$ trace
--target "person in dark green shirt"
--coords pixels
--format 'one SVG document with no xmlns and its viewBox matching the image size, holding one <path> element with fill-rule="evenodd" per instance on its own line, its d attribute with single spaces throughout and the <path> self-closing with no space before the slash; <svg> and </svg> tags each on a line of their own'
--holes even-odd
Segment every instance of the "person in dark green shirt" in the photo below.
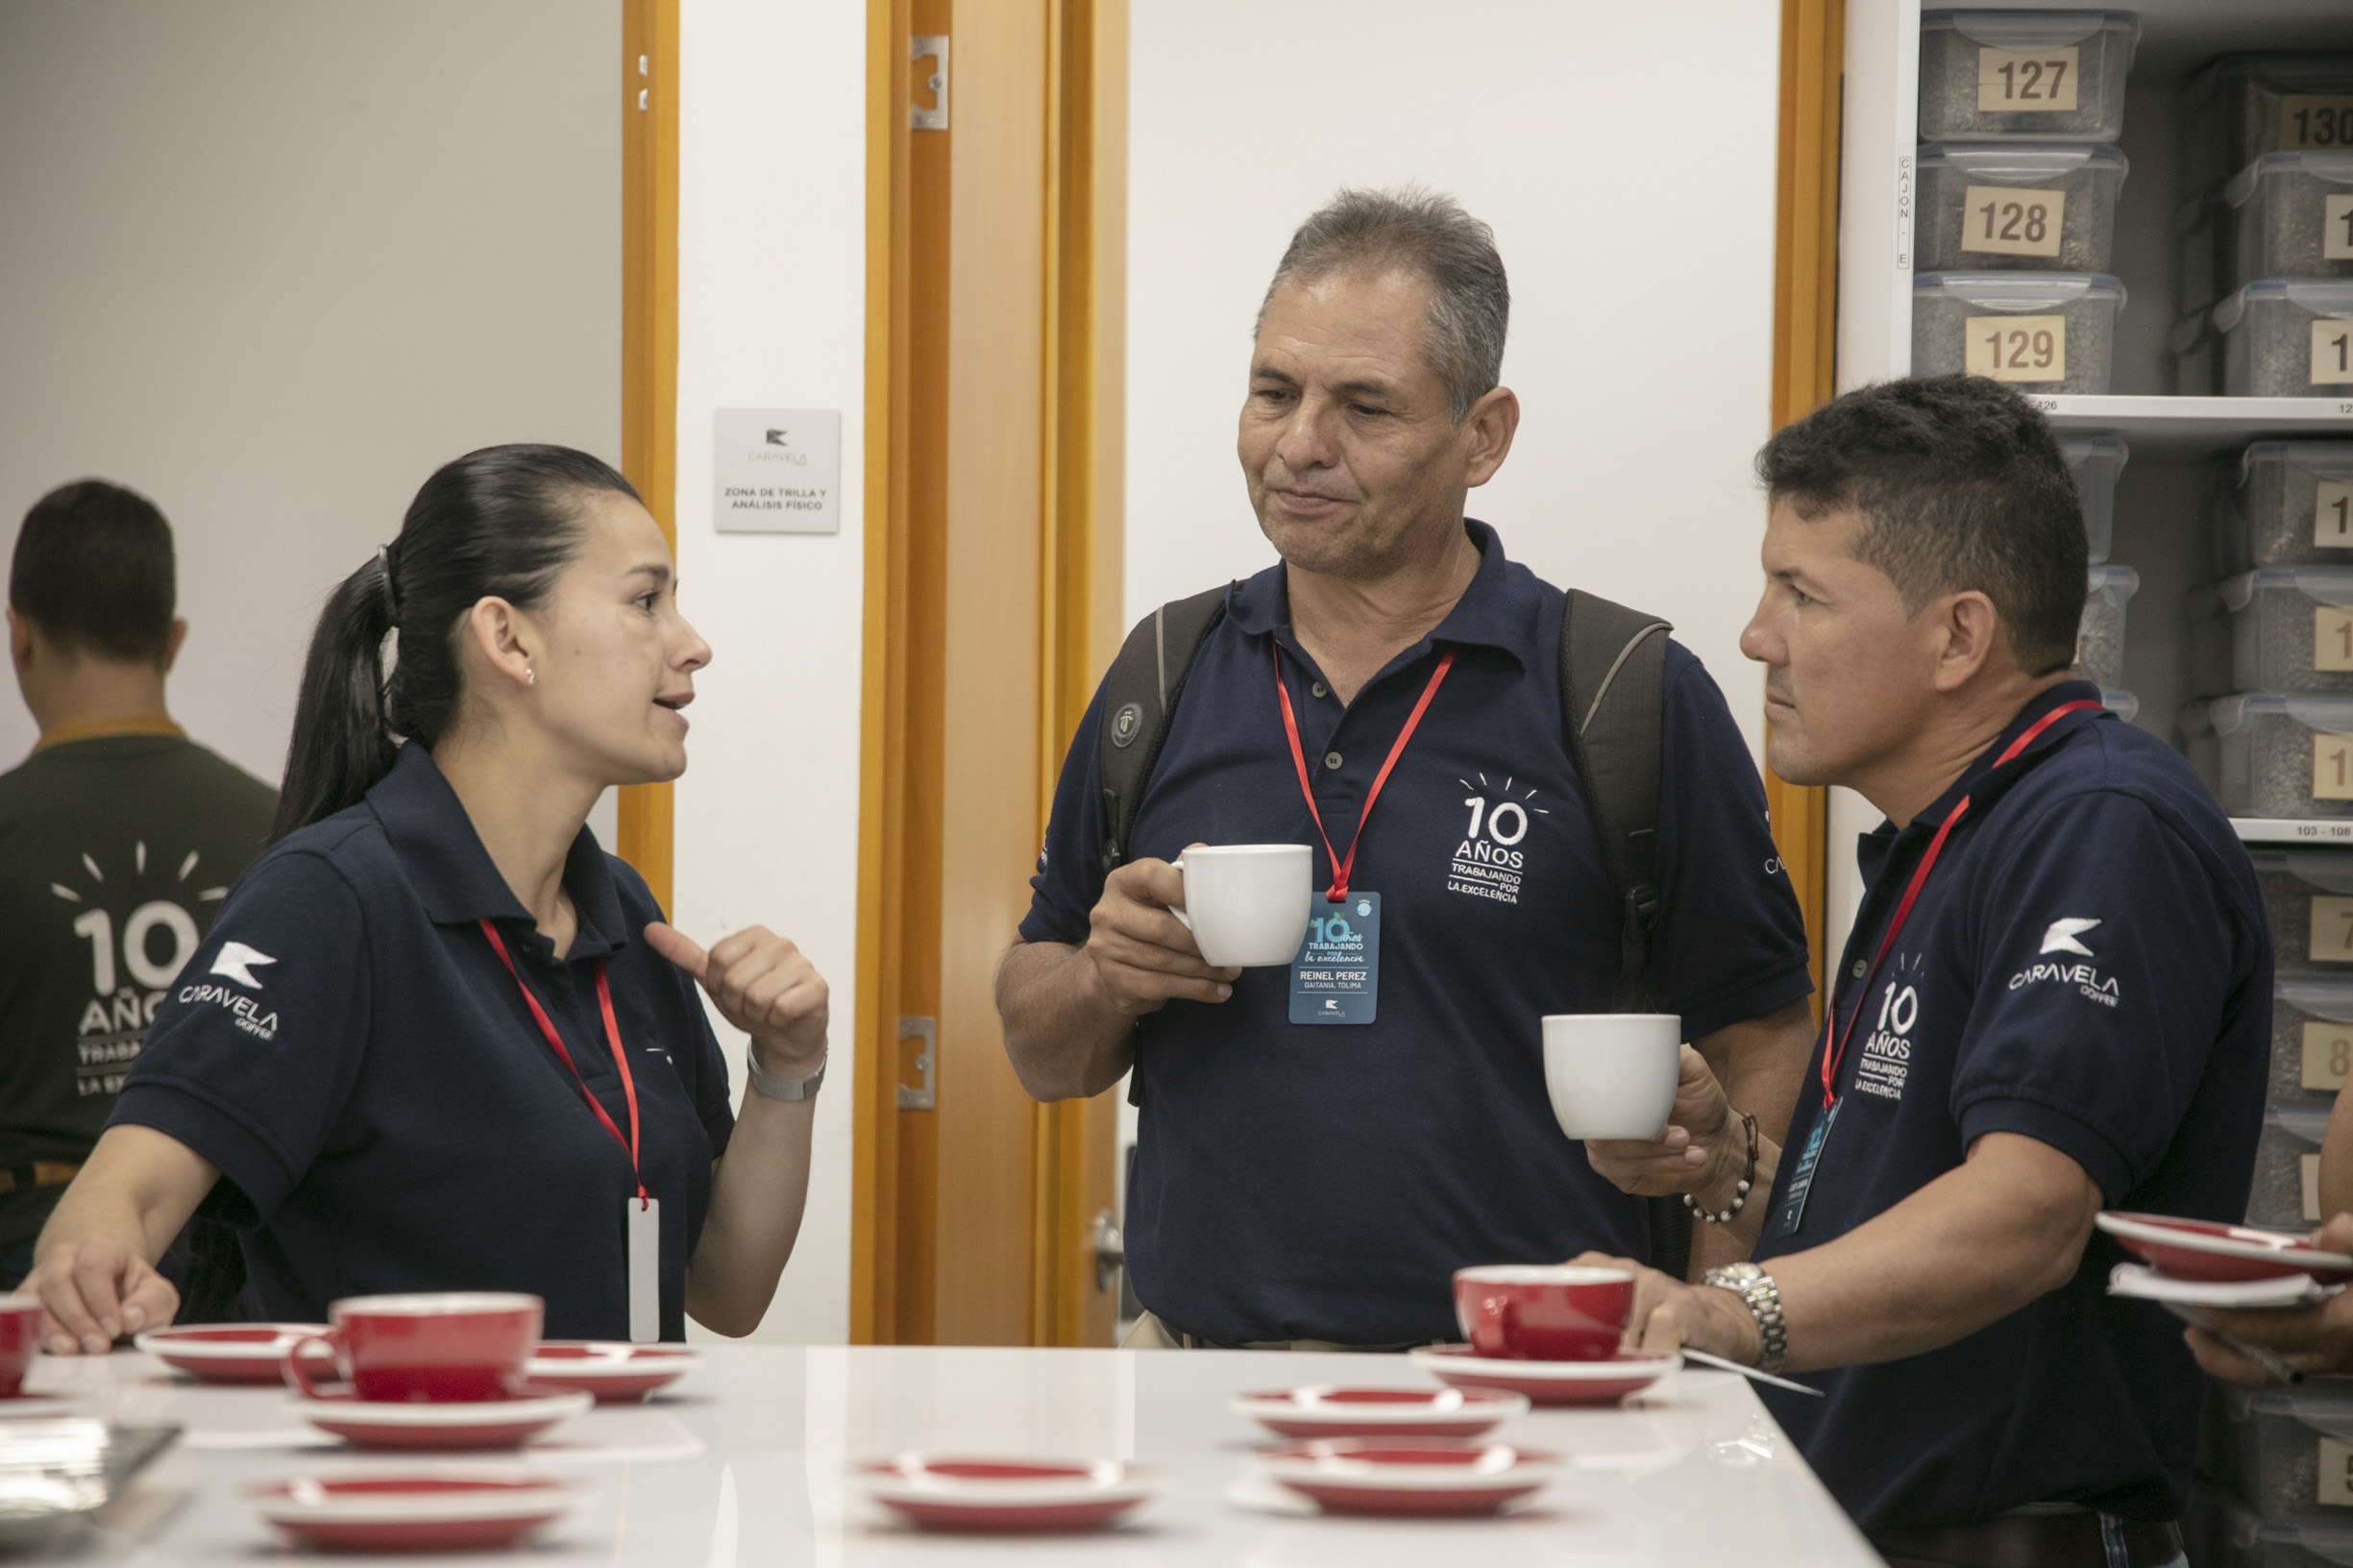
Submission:
<svg viewBox="0 0 2353 1568">
<path fill-rule="evenodd" d="M 154 1013 L 245 864 L 266 845 L 277 792 L 187 737 L 167 716 L 163 684 L 187 628 L 175 612 L 175 551 L 168 523 L 147 499 L 105 481 L 86 480 L 54 490 L 28 512 L 13 552 L 6 615 L 14 674 L 41 735 L 31 756 L 0 777 L 0 1289 L 12 1288 L 31 1268 L 34 1238 L 103 1129 Z"/>
</svg>

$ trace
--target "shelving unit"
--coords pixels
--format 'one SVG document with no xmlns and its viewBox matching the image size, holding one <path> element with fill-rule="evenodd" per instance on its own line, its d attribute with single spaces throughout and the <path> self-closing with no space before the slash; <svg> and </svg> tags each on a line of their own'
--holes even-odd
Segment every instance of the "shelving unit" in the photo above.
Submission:
<svg viewBox="0 0 2353 1568">
<path fill-rule="evenodd" d="M 2006 0 L 1986 10 L 2133 10 L 2143 26 L 2128 87 L 2120 148 L 2130 164 L 2118 206 L 2112 271 L 2127 288 L 2119 324 L 2112 395 L 2037 398 L 2061 429 L 2117 431 L 2132 449 L 2118 489 L 2112 561 L 2136 568 L 2143 583 L 2128 611 L 2124 684 L 2141 699 L 2137 724 L 2179 746 L 2178 715 L 2191 695 L 2180 606 L 2189 591 L 2216 578 L 2205 509 L 2209 466 L 2217 456 L 2262 438 L 2353 437 L 2353 399 L 2248 399 L 2175 396 L 2166 338 L 2174 324 L 2178 259 L 2172 237 L 2179 153 L 2178 88 L 2190 74 L 2218 54 L 2252 50 L 2353 49 L 2353 5 L 2333 0 L 2128 0 L 2105 8 L 2043 0 Z M 1921 0 L 1848 0 L 1840 203 L 1837 384 L 1841 391 L 1911 371 L 1912 204 L 1918 127 L 1920 15 Z M 1861 888 L 1850 855 L 1834 848 L 1828 869 L 1828 942 L 1842 943 Z M 2292 843 L 2353 842 L 2353 823 L 2248 822 L 2241 837 Z M 1831 799 L 1829 843 L 1842 846 L 1878 821 L 1859 799 L 1838 790 Z"/>
</svg>

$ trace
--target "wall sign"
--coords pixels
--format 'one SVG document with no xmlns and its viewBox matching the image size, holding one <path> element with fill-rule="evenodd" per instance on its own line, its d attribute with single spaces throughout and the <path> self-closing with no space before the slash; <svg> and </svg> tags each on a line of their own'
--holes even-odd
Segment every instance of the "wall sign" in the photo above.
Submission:
<svg viewBox="0 0 2353 1568">
<path fill-rule="evenodd" d="M 714 520 L 718 531 L 828 534 L 839 533 L 840 410 L 724 409 L 715 411 Z"/>
</svg>

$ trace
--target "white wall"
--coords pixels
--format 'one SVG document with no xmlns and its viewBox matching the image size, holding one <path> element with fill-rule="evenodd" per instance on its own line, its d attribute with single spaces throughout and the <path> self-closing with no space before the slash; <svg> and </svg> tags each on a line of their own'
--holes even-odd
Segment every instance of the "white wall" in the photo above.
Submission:
<svg viewBox="0 0 2353 1568">
<path fill-rule="evenodd" d="M 1757 594 L 1762 508 L 1748 464 L 1769 430 L 1778 9 L 1763 0 L 1692 0 L 1672 9 L 1576 0 L 1134 0 L 1132 52 L 1126 600 L 1131 621 L 1164 600 L 1273 562 L 1248 505 L 1234 452 L 1254 312 L 1292 228 L 1341 185 L 1419 183 L 1453 195 L 1494 227 L 1515 296 L 1505 375 L 1525 411 L 1512 457 L 1470 508 L 1500 528 L 1507 552 L 1557 584 L 1580 586 L 1667 616 L 1722 684 L 1753 747 L 1762 742 L 1761 682 L 1736 643 Z"/>
<path fill-rule="evenodd" d="M 434 466 L 478 445 L 542 438 L 619 457 L 620 141 L 615 77 L 621 0 L 9 0 L 0 12 L 0 552 L 37 496 L 67 479 L 104 476 L 147 493 L 174 523 L 188 639 L 169 697 L 191 732 L 266 780 L 280 776 L 305 644 L 325 591 L 396 532 L 406 502 Z M 35 728 L 12 693 L 0 693 L 0 766 L 28 750 Z"/>
<path fill-rule="evenodd" d="M 689 770 L 676 790 L 674 919 L 705 944 L 730 930 L 759 922 L 797 941 L 832 984 L 834 1053 L 818 1113 L 813 1186 L 798 1245 L 758 1338 L 785 1342 L 843 1342 L 847 1335 L 850 1150 L 863 583 L 865 8 L 815 0 L 686 0 L 681 22 L 677 524 L 683 607 L 715 648 L 715 662 L 699 679 Z M 723 406 L 841 409 L 843 531 L 832 537 L 717 534 L 711 523 L 712 413 Z M 740 1070 L 742 1038 L 720 1024 L 723 1039 Z"/>
</svg>

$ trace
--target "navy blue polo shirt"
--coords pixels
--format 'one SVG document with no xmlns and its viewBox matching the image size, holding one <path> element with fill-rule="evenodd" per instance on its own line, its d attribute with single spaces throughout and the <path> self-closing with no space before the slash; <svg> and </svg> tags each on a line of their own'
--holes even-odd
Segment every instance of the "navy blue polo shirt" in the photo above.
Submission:
<svg viewBox="0 0 2353 1568">
<path fill-rule="evenodd" d="M 1358 1027 L 1290 1024 L 1286 968 L 1246 968 L 1225 1003 L 1173 1001 L 1142 1019 L 1135 1036 L 1141 1129 L 1127 1224 L 1128 1262 L 1142 1304 L 1180 1329 L 1230 1343 L 1307 1337 L 1371 1344 L 1457 1337 L 1450 1274 L 1468 1263 L 1560 1260 L 1590 1248 L 1641 1257 L 1649 1245 L 1644 1206 L 1599 1177 L 1556 1123 L 1543 1082 L 1541 1017 L 1609 1010 L 1621 930 L 1596 829 L 1563 740 L 1557 649 L 1566 595 L 1507 560 L 1492 528 L 1467 523 L 1483 558 L 1469 588 L 1432 635 L 1393 658 L 1344 708 L 1292 635 L 1281 565 L 1231 586 L 1225 617 L 1200 649 L 1135 822 L 1134 855 L 1173 860 L 1190 842 L 1311 844 L 1320 890 L 1332 868 L 1302 796 L 1274 689 L 1279 654 L 1326 829 L 1345 856 L 1365 795 L 1445 648 L 1458 658 L 1387 781 L 1355 859 L 1350 887 L 1383 894 L 1377 1022 Z M 1809 993 L 1802 916 L 1771 843 L 1759 774 L 1717 688 L 1693 654 L 1671 645 L 1663 677 L 1664 742 L 1657 859 L 1663 895 L 1650 974 L 1653 996 L 1696 1039 Z M 1097 692 L 1063 770 L 1022 940 L 1082 944 L 1102 889 Z"/>
<path fill-rule="evenodd" d="M 362 803 L 287 837 L 248 868 L 160 1008 L 110 1120 L 167 1133 L 223 1171 L 207 1212 L 240 1224 L 253 1301 L 267 1318 L 321 1322 L 333 1299 L 380 1292 L 462 1289 L 533 1292 L 545 1298 L 548 1337 L 628 1337 L 623 1202 L 634 1191 L 628 1156 L 594 1116 L 477 922 L 490 918 L 599 1100 L 625 1136 L 629 1110 L 603 1033 L 594 969 L 602 961 L 637 1091 L 643 1183 L 661 1205 L 660 1303 L 663 1337 L 683 1338 L 684 1274 L 732 1124 L 725 1066 L 691 979 L 649 947 L 639 934 L 662 914 L 641 879 L 581 830 L 562 873 L 578 917 L 577 936 L 561 962 L 504 883 L 429 751 L 410 744 Z"/>
<path fill-rule="evenodd" d="M 2247 855 L 2186 761 L 2161 742 L 2099 710 L 2064 716 L 2008 766 L 1991 764 L 2031 723 L 2066 701 L 2099 698 L 2092 684 L 2071 681 L 2037 696 L 1939 801 L 1900 833 L 1886 822 L 1860 842 L 1868 892 L 1834 989 L 1840 1024 L 1864 1010 L 1833 1082 L 1841 1097 L 1795 1236 L 1779 1237 L 1775 1222 L 1798 1160 L 1784 1153 L 1758 1261 L 1821 1245 L 1849 1233 L 1962 1164 L 1973 1139 L 1998 1131 L 2031 1137 L 2076 1161 L 2114 1208 L 2237 1222 L 2244 1213 L 2267 1072 L 2272 952 L 2268 928 Z M 1826 1400 L 1759 1390 L 1832 1492 L 1864 1528 L 1968 1522 L 2035 1502 L 2069 1502 L 2147 1521 L 2177 1519 L 2186 1504 L 2201 1383 L 2175 1320 L 2155 1303 L 2108 1297 L 2105 1280 L 2123 1253 L 2096 1232 L 2070 1283 L 1949 1347 L 1894 1361 L 1805 1375 Z M 1870 960 L 1929 840 L 1964 796 L 1970 799 L 1867 995 L 1851 970 Z M 1822 1113 L 1820 1047 L 1785 1147 L 1801 1151 Z"/>
</svg>

